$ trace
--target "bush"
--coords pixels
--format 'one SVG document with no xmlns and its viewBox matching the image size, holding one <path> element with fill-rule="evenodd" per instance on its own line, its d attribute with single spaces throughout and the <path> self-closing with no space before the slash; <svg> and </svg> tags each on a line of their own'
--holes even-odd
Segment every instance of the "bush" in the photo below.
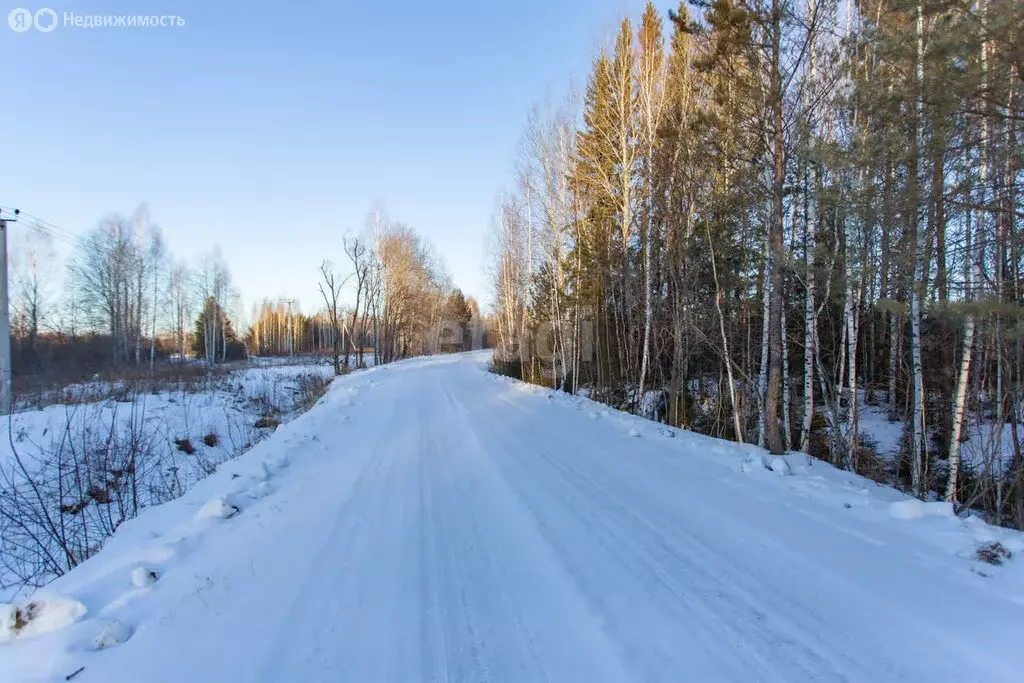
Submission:
<svg viewBox="0 0 1024 683">
<path fill-rule="evenodd" d="M 50 443 L 26 444 L 22 455 L 12 439 L 10 459 L 0 459 L 0 482 L 4 495 L 0 495 L 0 592 L 13 588 L 28 592 L 63 574 L 92 556 L 123 522 L 136 516 L 141 508 L 170 499 L 174 494 L 169 481 L 159 475 L 169 471 L 163 458 L 171 449 L 168 439 L 144 418 L 144 412 L 133 405 L 127 413 L 111 406 L 67 407 L 64 428 L 54 431 Z M 187 444 L 187 438 L 173 443 Z"/>
<path fill-rule="evenodd" d="M 854 468 L 856 473 L 877 483 L 888 484 L 892 482 L 894 474 L 893 467 L 889 460 L 879 455 L 877 441 L 865 434 L 859 434 L 857 447 L 854 456 Z"/>
<path fill-rule="evenodd" d="M 332 379 L 315 374 L 302 374 L 297 377 L 298 387 L 296 391 L 295 409 L 303 412 L 313 407 L 316 403 L 326 392 Z"/>
<path fill-rule="evenodd" d="M 253 411 L 264 417 L 276 417 L 286 412 L 288 407 L 284 402 L 278 391 L 278 383 L 272 381 L 268 375 L 265 382 L 261 382 L 255 394 L 248 397 L 250 403 Z"/>
<path fill-rule="evenodd" d="M 807 441 L 806 450 L 809 455 L 823 461 L 827 462 L 831 462 L 830 441 L 830 430 L 827 419 L 822 411 L 817 410 L 812 414 L 811 426 Z"/>
<path fill-rule="evenodd" d="M 500 360 L 496 357 L 492 357 L 489 368 L 492 373 L 510 377 L 518 380 L 522 380 L 522 367 L 519 359 L 507 360 Z"/>
<path fill-rule="evenodd" d="M 1004 561 L 1012 558 L 1012 553 L 999 542 L 992 542 L 980 546 L 976 551 L 976 559 L 982 562 L 997 566 L 1002 565 Z"/>
<path fill-rule="evenodd" d="M 219 437 L 216 433 L 211 431 L 203 437 L 203 442 L 206 446 L 210 447 L 214 447 L 218 445 L 219 441 Z"/>
<path fill-rule="evenodd" d="M 194 454 L 196 450 L 188 438 L 181 438 L 179 439 L 175 439 L 174 442 L 178 450 L 187 454 L 190 455 Z"/>
<path fill-rule="evenodd" d="M 274 429 L 280 425 L 280 420 L 272 416 L 262 416 L 253 426 L 258 429 Z"/>
</svg>

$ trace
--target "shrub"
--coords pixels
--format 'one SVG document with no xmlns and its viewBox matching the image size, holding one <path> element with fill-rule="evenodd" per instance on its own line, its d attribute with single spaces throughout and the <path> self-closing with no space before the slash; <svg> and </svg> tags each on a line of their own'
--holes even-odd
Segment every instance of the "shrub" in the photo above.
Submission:
<svg viewBox="0 0 1024 683">
<path fill-rule="evenodd" d="M 877 441 L 865 434 L 859 434 L 857 447 L 854 454 L 854 468 L 856 473 L 877 483 L 888 484 L 893 480 L 894 471 L 891 462 L 879 454 Z"/>
<path fill-rule="evenodd" d="M 507 360 L 499 360 L 496 356 L 491 359 L 489 367 L 490 372 L 520 380 L 522 380 L 522 367 L 519 359 Z"/>
<path fill-rule="evenodd" d="M 0 592 L 13 587 L 22 592 L 37 588 L 88 559 L 123 522 L 136 516 L 141 508 L 166 501 L 170 496 L 168 482 L 152 475 L 168 471 L 163 458 L 174 444 L 188 440 L 169 440 L 144 418 L 143 411 L 133 404 L 127 413 L 118 414 L 116 406 L 67 406 L 64 429 L 54 430 L 50 443 L 28 444 L 23 455 L 13 439 L 9 461 L 0 462 L 0 478 L 6 493 L 0 497 L 0 554 Z"/>
<path fill-rule="evenodd" d="M 218 445 L 219 441 L 219 437 L 216 433 L 211 431 L 203 437 L 203 442 L 206 446 L 210 447 L 214 447 Z"/>
<path fill-rule="evenodd" d="M 276 416 L 286 412 L 281 404 L 280 398 L 275 390 L 275 385 L 272 381 L 267 381 L 262 383 L 261 387 L 257 390 L 256 394 L 248 398 L 254 412 L 258 411 L 263 417 Z"/>
<path fill-rule="evenodd" d="M 296 391 L 296 408 L 300 411 L 306 411 L 313 407 L 320 398 L 325 394 L 332 379 L 316 374 L 302 374 L 297 377 L 298 387 Z"/>
<path fill-rule="evenodd" d="M 976 551 L 976 559 L 982 562 L 997 566 L 1002 565 L 1004 561 L 1012 558 L 1012 552 L 1006 548 L 1000 542 L 992 542 L 980 546 Z"/>
<path fill-rule="evenodd" d="M 280 425 L 280 420 L 273 416 L 265 415 L 258 420 L 254 425 L 255 428 L 260 429 L 273 429 Z"/>
<path fill-rule="evenodd" d="M 181 438 L 179 439 L 175 439 L 174 442 L 178 450 L 187 454 L 190 455 L 194 454 L 196 450 L 188 438 Z"/>
<path fill-rule="evenodd" d="M 829 462 L 831 458 L 830 445 L 830 440 L 831 436 L 827 418 L 822 411 L 817 410 L 812 414 L 811 426 L 807 441 L 806 450 L 809 455 L 823 461 Z"/>
</svg>

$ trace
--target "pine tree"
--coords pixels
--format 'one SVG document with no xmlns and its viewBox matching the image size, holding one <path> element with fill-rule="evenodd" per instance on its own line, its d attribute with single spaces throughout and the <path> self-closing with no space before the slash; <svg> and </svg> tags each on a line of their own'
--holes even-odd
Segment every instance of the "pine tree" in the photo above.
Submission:
<svg viewBox="0 0 1024 683">
<path fill-rule="evenodd" d="M 222 360 L 236 360 L 245 356 L 245 348 L 238 340 L 230 319 L 222 307 L 216 303 L 213 297 L 208 297 L 195 323 L 192 341 L 192 351 L 195 356 L 203 358 L 210 364 L 218 362 L 218 358 Z M 216 330 L 217 336 L 207 335 L 208 330 Z M 218 347 L 223 343 L 226 350 L 223 354 Z"/>
<path fill-rule="evenodd" d="M 447 321 L 454 324 L 462 332 L 464 338 L 455 340 L 455 342 L 460 349 L 464 349 L 466 336 L 472 316 L 472 313 L 461 289 L 456 289 L 448 296 L 445 306 L 444 314 Z"/>
</svg>

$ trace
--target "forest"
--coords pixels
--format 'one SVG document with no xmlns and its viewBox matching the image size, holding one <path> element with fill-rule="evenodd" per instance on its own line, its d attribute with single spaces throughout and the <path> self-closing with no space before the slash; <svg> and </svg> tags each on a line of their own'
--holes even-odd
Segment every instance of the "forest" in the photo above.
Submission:
<svg viewBox="0 0 1024 683">
<path fill-rule="evenodd" d="M 525 126 L 512 190 L 503 193 L 494 219 L 493 277 L 498 346 L 496 370 L 703 433 L 764 446 L 775 454 L 795 449 L 925 498 L 940 498 L 980 512 L 991 522 L 1024 529 L 1024 467 L 1020 439 L 1024 345 L 1022 334 L 1021 151 L 1017 137 L 1021 114 L 1024 5 L 1012 0 L 861 0 L 714 0 L 682 5 L 664 18 L 650 3 L 640 17 L 623 17 L 614 39 L 596 49 L 583 93 L 536 105 Z M 862 412 L 879 409 L 903 431 L 898 453 L 886 458 L 860 429 Z"/>
</svg>

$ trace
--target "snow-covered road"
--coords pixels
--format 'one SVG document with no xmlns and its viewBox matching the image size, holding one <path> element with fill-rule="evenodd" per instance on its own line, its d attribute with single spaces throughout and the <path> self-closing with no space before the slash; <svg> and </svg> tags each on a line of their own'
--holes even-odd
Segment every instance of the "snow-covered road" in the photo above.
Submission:
<svg viewBox="0 0 1024 683">
<path fill-rule="evenodd" d="M 51 675 L 59 678 L 84 665 L 75 683 L 418 682 L 780 681 L 1024 681 L 1022 582 L 1015 563 L 996 569 L 970 560 L 972 527 L 947 516 L 895 519 L 889 505 L 901 496 L 795 455 L 793 477 L 743 463 L 753 450 L 676 431 L 671 439 L 658 425 L 619 415 L 595 404 L 495 377 L 482 370 L 483 354 L 409 360 L 345 378 L 310 412 L 238 461 L 238 472 L 220 471 L 195 494 L 143 516 L 96 558 L 54 585 L 90 609 L 66 636 L 0 645 L 0 675 L 5 658 L 60 646 Z M 182 523 L 204 500 L 255 472 L 257 460 L 269 478 L 232 519 Z M 88 620 L 111 614 L 136 631 L 127 643 L 98 652 L 87 652 Z M 152 587 L 128 590 L 128 571 L 147 559 L 161 577 Z M 116 580 L 127 584 L 123 596 L 110 587 Z"/>
</svg>

